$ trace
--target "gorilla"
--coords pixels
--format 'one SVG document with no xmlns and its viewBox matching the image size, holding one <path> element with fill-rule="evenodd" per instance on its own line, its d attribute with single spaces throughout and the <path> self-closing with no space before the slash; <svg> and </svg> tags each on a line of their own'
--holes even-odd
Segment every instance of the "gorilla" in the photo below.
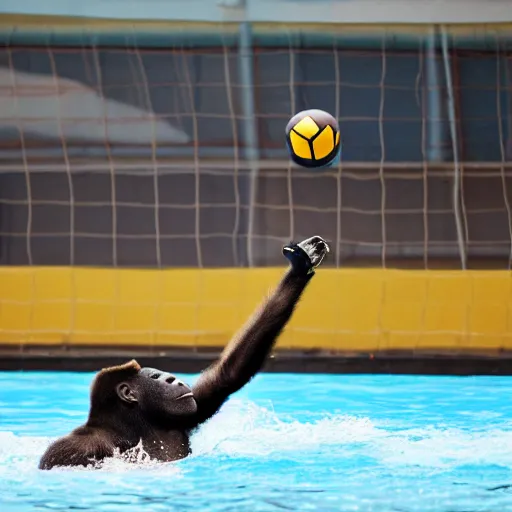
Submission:
<svg viewBox="0 0 512 512">
<path fill-rule="evenodd" d="M 281 250 L 289 262 L 289 267 L 277 287 L 245 326 L 226 347 L 218 360 L 202 373 L 194 386 L 190 387 L 172 374 L 151 368 L 143 368 L 134 360 L 122 365 L 104 369 L 97 374 L 91 387 L 89 416 L 86 423 L 51 444 L 40 460 L 39 468 L 45 470 L 66 466 L 98 466 L 103 459 L 122 453 L 129 461 L 129 450 L 140 446 L 152 460 L 167 462 L 184 458 L 190 454 L 189 436 L 196 428 L 214 415 L 231 394 L 245 386 L 261 368 L 280 334 L 289 320 L 304 290 L 329 250 L 327 243 L 317 235 L 297 244 L 291 243 Z"/>
</svg>

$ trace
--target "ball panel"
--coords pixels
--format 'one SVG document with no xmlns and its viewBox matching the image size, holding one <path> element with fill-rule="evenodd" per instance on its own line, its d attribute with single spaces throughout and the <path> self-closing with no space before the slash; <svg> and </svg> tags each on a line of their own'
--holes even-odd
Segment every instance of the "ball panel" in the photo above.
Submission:
<svg viewBox="0 0 512 512">
<path fill-rule="evenodd" d="M 307 139 L 311 139 L 314 136 L 319 132 L 319 127 L 311 117 L 307 116 L 296 124 L 292 129 Z"/>
<path fill-rule="evenodd" d="M 303 158 L 299 157 L 290 150 L 290 156 L 293 161 L 300 166 L 305 168 L 312 169 L 317 169 L 326 168 L 331 166 L 339 162 L 340 150 L 340 145 L 326 157 L 321 159 Z"/>
<path fill-rule="evenodd" d="M 337 131 L 335 141 L 335 146 L 338 146 L 340 141 L 340 135 L 339 131 Z"/>
<path fill-rule="evenodd" d="M 333 151 L 334 147 L 334 132 L 331 126 L 326 126 L 321 132 L 313 141 L 313 149 L 314 157 L 317 161 L 326 157 Z"/>
<path fill-rule="evenodd" d="M 309 142 L 295 132 L 295 130 L 292 130 L 289 135 L 290 139 L 290 143 L 292 151 L 297 157 L 304 159 L 311 159 L 313 158 L 310 147 Z"/>
</svg>

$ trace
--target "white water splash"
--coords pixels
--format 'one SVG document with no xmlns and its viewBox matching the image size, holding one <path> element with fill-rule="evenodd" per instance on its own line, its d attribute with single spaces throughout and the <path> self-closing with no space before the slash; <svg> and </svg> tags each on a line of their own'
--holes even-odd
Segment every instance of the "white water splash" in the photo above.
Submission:
<svg viewBox="0 0 512 512">
<path fill-rule="evenodd" d="M 493 465 L 512 468 L 512 424 L 508 423 L 500 429 L 492 429 L 480 432 L 466 431 L 454 428 L 437 428 L 427 427 L 419 429 L 413 429 L 387 435 L 373 444 L 378 451 L 378 458 L 388 466 L 406 465 L 427 467 L 439 469 L 448 469 L 468 465 L 475 465 L 488 466 Z"/>
<path fill-rule="evenodd" d="M 281 419 L 270 409 L 264 408 L 249 402 L 233 400 L 224 406 L 222 413 L 212 418 L 192 439 L 192 450 L 194 455 L 198 456 L 211 453 L 236 456 L 254 456 L 261 457 L 275 453 L 314 450 L 324 446 L 366 442 L 379 435 L 379 430 L 375 428 L 368 419 L 337 415 L 328 415 L 314 422 L 302 423 L 292 418 Z"/>
<path fill-rule="evenodd" d="M 308 452 L 329 449 L 333 455 L 341 456 L 348 448 L 357 450 L 358 455 L 374 458 L 376 462 L 389 467 L 406 466 L 446 469 L 452 467 L 475 464 L 494 465 L 512 468 L 512 424 L 504 424 L 503 428 L 473 432 L 450 428 L 443 429 L 430 427 L 397 431 L 386 425 L 376 425 L 366 418 L 337 415 L 327 415 L 316 421 L 303 423 L 291 418 L 278 417 L 271 409 L 258 406 L 251 402 L 231 400 L 218 415 L 200 429 L 192 438 L 193 458 L 225 456 L 232 457 L 249 457 L 260 459 L 286 457 L 291 455 L 306 456 Z M 9 432 L 0 432 L 0 479 L 7 474 L 24 473 L 36 470 L 39 458 L 53 438 L 17 436 Z M 100 470 L 117 473 L 137 469 L 165 471 L 177 475 L 181 473 L 180 464 L 161 464 L 151 461 L 143 451 L 137 450 L 137 464 L 128 464 L 120 457 L 115 457 L 105 462 Z"/>
</svg>

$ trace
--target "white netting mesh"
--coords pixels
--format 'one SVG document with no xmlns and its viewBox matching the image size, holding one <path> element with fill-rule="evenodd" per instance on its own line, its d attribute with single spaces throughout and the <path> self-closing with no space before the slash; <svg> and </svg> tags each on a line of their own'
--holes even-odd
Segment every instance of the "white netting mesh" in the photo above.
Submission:
<svg viewBox="0 0 512 512">
<path fill-rule="evenodd" d="M 335 244 L 336 262 L 370 259 L 384 265 L 398 258 L 421 260 L 426 265 L 429 259 L 448 259 L 459 267 L 461 248 L 470 258 L 492 256 L 509 259 L 511 243 L 507 177 L 509 98 L 509 58 L 505 52 L 457 52 L 454 56 L 438 54 L 439 119 L 431 119 L 436 112 L 427 70 L 428 54 L 423 50 L 399 52 L 384 48 L 357 52 L 336 47 L 319 50 L 258 48 L 255 54 L 253 94 L 259 158 L 256 163 L 245 160 L 248 147 L 239 58 L 235 48 L 210 48 L 197 50 L 8 48 L 0 52 L 1 152 L 3 262 L 9 264 L 59 264 L 145 266 L 233 266 L 253 261 L 257 266 L 279 262 L 278 246 L 288 239 L 323 231 Z M 289 165 L 283 145 L 283 127 L 291 113 L 314 105 L 339 115 L 344 146 L 342 167 L 327 174 L 299 171 Z M 257 193 L 251 205 L 251 174 L 257 174 Z M 428 163 L 428 153 L 444 154 L 443 163 Z M 249 209 L 254 217 L 248 233 Z M 259 244 L 247 244 L 248 234 Z M 255 253 L 246 255 L 248 245 Z"/>
<path fill-rule="evenodd" d="M 331 265 L 421 268 L 510 267 L 512 251 L 512 222 L 510 202 L 510 55 L 499 40 L 487 51 L 454 50 L 442 36 L 434 53 L 423 43 L 413 50 L 398 50 L 383 43 L 379 49 L 353 50 L 337 44 L 309 50 L 295 45 L 277 48 L 255 47 L 247 54 L 235 46 L 154 49 L 137 47 L 116 48 L 6 47 L 0 50 L 0 258 L 3 265 L 56 265 L 138 267 L 225 267 L 282 265 L 281 246 L 291 239 L 301 239 L 317 233 L 332 241 Z M 291 114 L 311 106 L 329 111 L 339 118 L 344 146 L 339 168 L 317 173 L 291 167 L 284 146 L 284 127 Z M 159 325 L 162 305 L 156 298 L 154 323 Z M 253 75 L 247 83 L 247 67 Z M 71 319 L 70 331 L 78 329 Z"/>
</svg>

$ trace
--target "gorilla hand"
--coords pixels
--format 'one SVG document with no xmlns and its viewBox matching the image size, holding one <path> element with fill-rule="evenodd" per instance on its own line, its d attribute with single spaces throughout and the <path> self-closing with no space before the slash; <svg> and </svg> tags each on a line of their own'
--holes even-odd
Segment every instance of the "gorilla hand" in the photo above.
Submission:
<svg viewBox="0 0 512 512">
<path fill-rule="evenodd" d="M 291 243 L 283 248 L 283 255 L 289 260 L 291 265 L 294 270 L 300 273 L 309 274 L 313 273 L 315 268 L 319 266 L 323 260 L 325 256 L 330 250 L 328 245 L 325 240 L 318 236 L 314 236 L 297 244 Z"/>
</svg>

